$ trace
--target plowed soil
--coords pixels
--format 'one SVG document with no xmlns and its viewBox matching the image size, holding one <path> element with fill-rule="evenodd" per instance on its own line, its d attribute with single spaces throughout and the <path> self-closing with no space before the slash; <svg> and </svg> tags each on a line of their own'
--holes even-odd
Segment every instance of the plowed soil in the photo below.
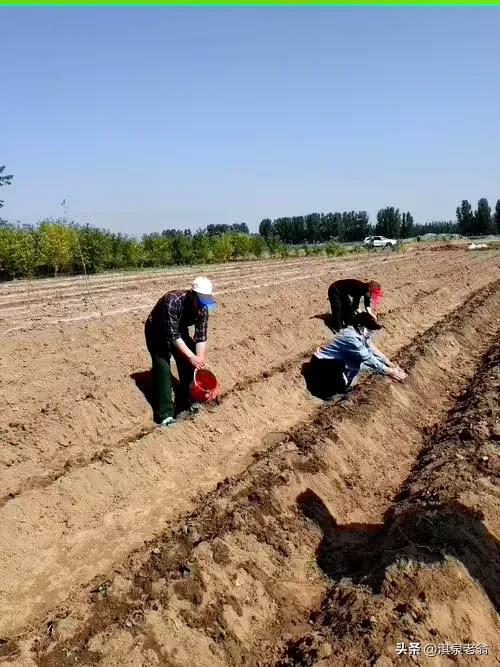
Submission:
<svg viewBox="0 0 500 667">
<path fill-rule="evenodd" d="M 147 401 L 148 361 L 141 326 L 150 306 L 165 290 L 188 286 L 192 271 L 101 277 L 87 283 L 73 279 L 1 286 L 1 413 L 0 590 L 0 659 L 17 664 L 204 665 L 296 663 L 364 664 L 374 659 L 396 660 L 392 645 L 406 636 L 394 620 L 410 585 L 385 601 L 386 575 L 411 559 L 408 576 L 450 594 L 445 578 L 461 571 L 463 621 L 439 625 L 431 603 L 432 628 L 458 643 L 466 630 L 475 642 L 489 643 L 491 660 L 497 632 L 493 575 L 498 565 L 498 511 L 492 501 L 488 523 L 478 515 L 464 526 L 478 542 L 475 566 L 444 539 L 445 558 L 436 559 L 436 538 L 418 533 L 429 520 L 453 533 L 456 517 L 470 516 L 448 496 L 440 500 L 450 509 L 413 523 L 410 517 L 418 488 L 432 488 L 422 451 L 434 451 L 448 415 L 468 385 L 484 373 L 486 354 L 499 334 L 499 252 L 436 251 L 424 250 L 341 260 L 318 259 L 255 263 L 208 269 L 217 289 L 219 306 L 210 324 L 210 363 L 225 389 L 219 404 L 206 409 L 200 417 L 162 432 L 153 427 Z M 386 329 L 379 345 L 411 372 L 408 383 L 398 386 L 383 378 L 367 379 L 339 404 L 326 406 L 307 396 L 300 373 L 301 364 L 329 333 L 315 315 L 325 313 L 327 284 L 344 275 L 380 280 L 386 293 L 379 313 Z M 370 614 L 377 626 L 359 649 L 358 611 L 384 604 L 384 615 Z M 494 472 L 497 453 L 492 444 L 484 464 L 493 468 L 483 476 L 484 498 L 498 498 Z M 428 636 L 412 627 L 414 641 Z M 476 571 L 487 558 L 483 579 Z M 460 475 L 450 463 L 446 476 Z M 460 497 L 461 507 L 477 510 Z M 400 545 L 399 531 L 409 540 Z M 466 473 L 475 480 L 475 466 Z"/>
</svg>

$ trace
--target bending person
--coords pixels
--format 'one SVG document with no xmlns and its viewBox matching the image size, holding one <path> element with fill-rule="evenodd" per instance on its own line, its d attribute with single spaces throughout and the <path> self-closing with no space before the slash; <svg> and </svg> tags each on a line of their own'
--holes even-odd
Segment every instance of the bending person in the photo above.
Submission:
<svg viewBox="0 0 500 667">
<path fill-rule="evenodd" d="M 372 305 L 376 306 L 382 295 L 381 285 L 375 281 L 364 282 L 356 279 L 342 279 L 331 284 L 328 290 L 328 297 L 330 304 L 332 316 L 331 327 L 332 331 L 340 331 L 342 328 L 351 324 L 354 316 L 359 308 L 361 299 L 363 296 L 365 311 L 373 316 Z"/>
<path fill-rule="evenodd" d="M 303 372 L 307 387 L 313 395 L 324 400 L 329 400 L 336 394 L 345 393 L 363 367 L 380 374 L 386 375 L 397 381 L 403 382 L 407 378 L 407 374 L 390 360 L 371 343 L 370 339 L 374 332 L 383 328 L 373 316 L 367 313 L 358 313 L 354 316 L 352 326 L 345 328 L 330 341 L 319 348 L 313 355 Z"/>
<path fill-rule="evenodd" d="M 145 334 L 147 346 L 152 359 L 153 385 L 153 409 L 155 422 L 164 427 L 175 423 L 172 396 L 172 383 L 170 367 L 171 355 L 175 359 L 179 378 L 176 400 L 176 414 L 197 408 L 191 403 L 189 392 L 195 369 L 204 368 L 206 355 L 209 309 L 215 305 L 212 283 L 208 278 L 198 277 L 193 281 L 192 288 L 186 291 L 171 291 L 161 297 L 149 315 L 145 325 Z M 193 324 L 195 328 L 194 340 L 189 334 L 189 328 Z"/>
</svg>

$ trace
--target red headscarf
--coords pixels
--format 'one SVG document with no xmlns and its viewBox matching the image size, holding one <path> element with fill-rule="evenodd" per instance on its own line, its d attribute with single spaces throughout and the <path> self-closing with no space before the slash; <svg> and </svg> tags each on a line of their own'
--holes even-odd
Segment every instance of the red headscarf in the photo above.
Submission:
<svg viewBox="0 0 500 667">
<path fill-rule="evenodd" d="M 372 286 L 370 289 L 370 297 L 371 303 L 375 309 L 381 300 L 383 295 L 382 288 L 379 286 Z"/>
</svg>

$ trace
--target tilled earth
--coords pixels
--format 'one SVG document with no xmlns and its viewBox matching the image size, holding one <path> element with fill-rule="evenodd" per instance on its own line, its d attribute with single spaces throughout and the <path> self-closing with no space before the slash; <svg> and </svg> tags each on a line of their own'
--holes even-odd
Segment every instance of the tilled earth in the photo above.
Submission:
<svg viewBox="0 0 500 667">
<path fill-rule="evenodd" d="M 404 658 L 395 656 L 396 641 L 425 641 L 429 637 L 489 644 L 489 660 L 496 660 L 498 555 L 497 417 L 498 383 L 487 383 L 500 327 L 499 253 L 424 249 L 341 260 L 319 259 L 256 263 L 208 269 L 217 289 L 219 306 L 210 326 L 210 361 L 224 388 L 222 399 L 194 421 L 181 423 L 164 433 L 154 429 L 146 399 L 148 362 L 141 328 L 149 307 L 164 290 L 189 286 L 190 271 L 97 278 L 84 287 L 75 280 L 2 286 L 2 372 L 0 544 L 0 660 L 20 664 L 198 665 L 255 664 L 391 664 Z M 379 314 L 387 330 L 379 345 L 410 371 L 409 383 L 398 386 L 383 378 L 367 379 L 339 404 L 324 406 L 306 395 L 299 366 L 329 334 L 316 315 L 325 313 L 327 284 L 344 275 L 380 280 L 386 293 Z M 419 627 L 412 615 L 410 592 L 414 591 L 424 619 Z M 446 445 L 448 434 L 457 432 L 466 450 Z M 481 447 L 475 442 L 477 428 L 484 435 Z M 487 403 L 473 403 L 479 392 Z"/>
</svg>

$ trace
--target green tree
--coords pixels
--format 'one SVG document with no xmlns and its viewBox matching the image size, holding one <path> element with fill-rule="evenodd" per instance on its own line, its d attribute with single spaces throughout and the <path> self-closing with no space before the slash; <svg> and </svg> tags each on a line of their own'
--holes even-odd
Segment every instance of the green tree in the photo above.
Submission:
<svg viewBox="0 0 500 667">
<path fill-rule="evenodd" d="M 173 239 L 158 233 L 143 235 L 143 245 L 145 264 L 150 267 L 159 266 L 167 266 L 176 263 L 173 254 Z"/>
<path fill-rule="evenodd" d="M 184 235 L 175 236 L 171 241 L 172 257 L 174 264 L 185 265 L 193 263 L 193 253 L 192 240 Z"/>
<path fill-rule="evenodd" d="M 401 227 L 401 217 L 399 209 L 395 209 L 394 207 L 386 207 L 386 208 L 379 210 L 377 214 L 377 223 L 375 229 L 376 234 L 392 238 L 399 238 Z"/>
<path fill-rule="evenodd" d="M 5 164 L 4 166 L 0 166 L 0 187 L 3 186 L 10 185 L 12 181 L 13 177 L 13 175 L 9 175 L 3 174 L 3 173 L 5 169 Z M 4 201 L 0 199 L 0 208 L 3 207 Z"/>
<path fill-rule="evenodd" d="M 247 257 L 251 252 L 252 248 L 251 237 L 245 234 L 232 234 L 230 235 L 232 246 L 232 259 L 238 259 Z"/>
<path fill-rule="evenodd" d="M 260 258 L 263 254 L 266 248 L 266 243 L 265 239 L 261 236 L 251 236 L 251 252 L 256 258 Z"/>
<path fill-rule="evenodd" d="M 110 267 L 116 269 L 124 268 L 128 266 L 136 266 L 135 264 L 129 263 L 129 259 L 127 256 L 127 251 L 129 240 L 127 236 L 120 233 L 110 235 L 111 243 L 111 254 Z"/>
<path fill-rule="evenodd" d="M 321 239 L 321 215 L 318 213 L 312 213 L 305 216 L 305 234 L 306 238 L 309 243 L 318 243 Z"/>
<path fill-rule="evenodd" d="M 339 236 L 339 231 L 338 220 L 336 216 L 337 214 L 332 213 L 328 213 L 323 215 L 321 223 L 321 241 L 327 241 Z"/>
<path fill-rule="evenodd" d="M 475 222 L 472 207 L 468 200 L 462 200 L 461 205 L 456 209 L 456 213 L 459 231 L 460 234 L 465 235 L 472 235 L 474 231 Z"/>
<path fill-rule="evenodd" d="M 339 238 L 343 241 L 349 242 L 361 240 L 365 238 L 369 232 L 369 217 L 366 211 L 352 211 L 342 213 L 342 221 Z"/>
<path fill-rule="evenodd" d="M 413 236 L 414 232 L 414 222 L 412 214 L 410 212 L 402 213 L 402 219 L 400 233 L 400 238 L 409 238 Z"/>
<path fill-rule="evenodd" d="M 275 257 L 277 253 L 277 250 L 280 244 L 280 239 L 276 236 L 271 236 L 265 239 L 267 247 L 269 254 L 271 257 Z"/>
<path fill-rule="evenodd" d="M 331 229 L 333 233 L 333 237 L 337 237 L 340 241 L 344 235 L 343 224 L 343 217 L 341 212 L 336 212 L 332 214 L 332 218 Z"/>
<path fill-rule="evenodd" d="M 273 225 L 271 220 L 269 219 L 263 219 L 260 224 L 259 227 L 259 234 L 263 237 L 268 239 L 271 235 L 272 237 L 273 229 Z"/>
<path fill-rule="evenodd" d="M 6 223 L 0 223 L 0 278 L 9 280 L 18 277 L 33 276 L 35 273 L 37 248 L 35 234 L 33 228 L 27 226 L 21 227 Z"/>
<path fill-rule="evenodd" d="M 456 234 L 460 233 L 458 223 L 453 221 L 433 221 L 433 222 L 422 224 L 414 224 L 412 236 L 422 236 L 429 233 L 440 234 Z"/>
<path fill-rule="evenodd" d="M 211 237 L 211 244 L 212 248 L 213 258 L 215 262 L 224 262 L 229 261 L 232 255 L 233 249 L 231 238 L 230 234 L 226 234 L 218 236 Z"/>
<path fill-rule="evenodd" d="M 68 272 L 74 268 L 75 248 L 75 240 L 74 231 L 62 220 L 47 220 L 40 223 L 38 230 L 38 239 L 39 257 L 42 267 L 44 267 L 49 271 L 53 272 L 55 276 L 61 271 Z"/>
<path fill-rule="evenodd" d="M 245 223 L 235 223 L 231 225 L 231 227 L 230 231 L 241 234 L 249 235 L 249 229 L 247 224 Z"/>
<path fill-rule="evenodd" d="M 16 241 L 16 234 L 14 226 L 1 220 L 0 225 L 0 275 L 3 280 L 9 280 L 15 277 L 14 261 Z"/>
<path fill-rule="evenodd" d="M 474 233 L 478 235 L 488 234 L 493 232 L 493 226 L 492 221 L 491 210 L 487 198 L 481 198 L 478 202 L 478 207 L 474 217 Z"/>
<path fill-rule="evenodd" d="M 299 232 L 295 225 L 293 230 L 291 218 L 285 217 L 275 219 L 273 223 L 273 230 L 276 235 L 282 241 L 286 243 L 296 243 L 300 242 L 299 239 L 303 232 Z"/>
<path fill-rule="evenodd" d="M 135 268 L 144 266 L 145 257 L 144 248 L 142 243 L 133 238 L 124 238 L 121 240 L 122 250 L 122 268 L 131 267 Z"/>
<path fill-rule="evenodd" d="M 185 237 L 190 238 L 192 237 L 192 233 L 190 229 L 179 230 L 177 229 L 166 229 L 161 232 L 162 237 L 163 236 L 169 237 L 182 236 L 187 236 Z"/>
<path fill-rule="evenodd" d="M 24 225 L 18 230 L 17 239 L 15 261 L 14 269 L 15 267 L 16 276 L 21 277 L 34 277 L 36 271 L 38 248 L 37 234 L 35 229 L 29 225 Z"/>
<path fill-rule="evenodd" d="M 315 228 L 317 228 L 318 221 L 314 218 L 317 214 L 313 214 L 310 216 L 295 216 L 291 218 L 283 218 L 282 223 L 288 231 L 284 236 L 282 240 L 286 242 L 296 244 L 301 243 L 308 239 L 310 234 L 313 239 L 316 235 Z"/>
<path fill-rule="evenodd" d="M 496 203 L 495 209 L 494 220 L 496 228 L 496 233 L 500 235 L 500 198 Z"/>
<path fill-rule="evenodd" d="M 232 232 L 248 234 L 249 232 L 248 227 L 246 223 L 235 223 L 231 225 L 223 224 L 211 224 L 206 227 L 206 234 L 209 236 L 218 236 Z"/>
<path fill-rule="evenodd" d="M 114 249 L 113 236 L 108 232 L 92 227 L 88 224 L 83 227 L 73 227 L 77 242 L 76 254 L 74 260 L 74 265 L 85 269 L 89 273 L 95 273 L 113 267 L 113 253 Z"/>
<path fill-rule="evenodd" d="M 198 263 L 207 263 L 211 262 L 213 258 L 212 247 L 209 238 L 206 234 L 198 233 L 193 236 L 192 246 L 194 261 Z"/>
</svg>

